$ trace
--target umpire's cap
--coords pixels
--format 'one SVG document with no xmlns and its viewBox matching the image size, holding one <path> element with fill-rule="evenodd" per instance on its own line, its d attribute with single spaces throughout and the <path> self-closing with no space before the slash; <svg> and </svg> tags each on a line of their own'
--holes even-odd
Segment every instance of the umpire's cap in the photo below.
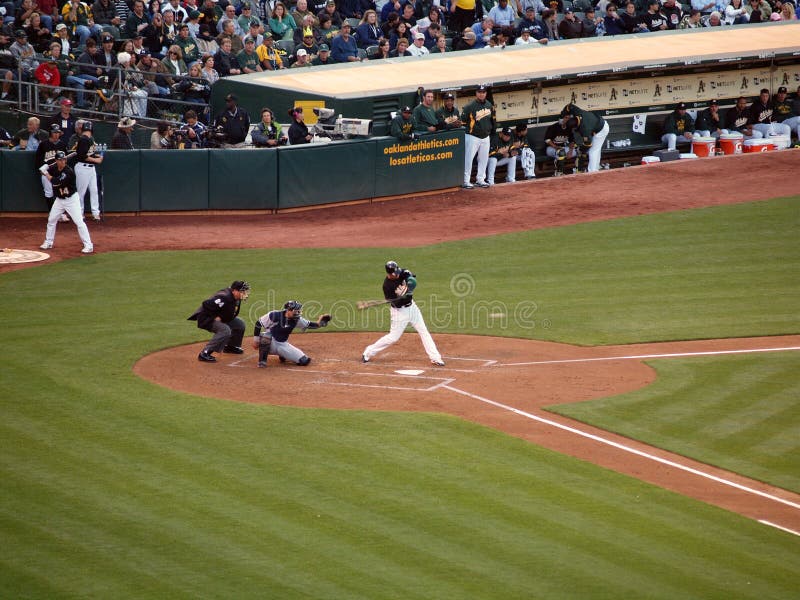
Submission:
<svg viewBox="0 0 800 600">
<path fill-rule="evenodd" d="M 400 271 L 400 267 L 399 267 L 397 262 L 393 261 L 388 261 L 385 265 L 385 269 L 388 275 L 389 274 L 394 274 L 399 272 Z"/>
<path fill-rule="evenodd" d="M 231 283 L 230 289 L 240 291 L 249 290 L 250 286 L 248 282 L 243 280 L 236 280 Z"/>
</svg>

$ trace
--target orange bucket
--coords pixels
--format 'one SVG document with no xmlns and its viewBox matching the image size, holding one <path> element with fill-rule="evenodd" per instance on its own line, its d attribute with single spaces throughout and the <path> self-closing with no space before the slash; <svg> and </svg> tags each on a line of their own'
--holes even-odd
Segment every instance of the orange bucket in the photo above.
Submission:
<svg viewBox="0 0 800 600">
<path fill-rule="evenodd" d="M 763 138 L 759 139 L 751 139 L 743 141 L 743 153 L 755 153 L 766 152 L 775 150 L 775 145 L 770 140 Z"/>
<path fill-rule="evenodd" d="M 704 157 L 713 156 L 715 151 L 716 141 L 714 137 L 698 137 L 693 139 L 692 144 L 692 153 L 699 157 Z"/>
<path fill-rule="evenodd" d="M 733 133 L 721 134 L 719 138 L 720 147 L 725 155 L 741 154 L 743 152 L 742 147 L 744 136 L 738 132 Z"/>
</svg>

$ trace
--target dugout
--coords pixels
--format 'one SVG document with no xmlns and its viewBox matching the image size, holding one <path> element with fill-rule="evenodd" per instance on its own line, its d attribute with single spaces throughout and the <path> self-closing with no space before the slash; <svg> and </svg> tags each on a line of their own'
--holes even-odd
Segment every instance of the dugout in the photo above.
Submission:
<svg viewBox="0 0 800 600">
<path fill-rule="evenodd" d="M 375 135 L 385 134 L 390 113 L 403 104 L 415 104 L 419 87 L 455 93 L 457 106 L 462 106 L 479 82 L 491 85 L 499 124 L 544 123 L 554 120 L 563 105 L 572 100 L 582 107 L 598 111 L 612 118 L 626 115 L 669 112 L 676 102 L 686 102 L 693 107 L 704 107 L 712 98 L 731 105 L 739 95 L 755 97 L 761 87 L 796 86 L 800 83 L 800 22 L 770 23 L 562 41 L 542 46 L 526 46 L 466 51 L 416 58 L 412 57 L 250 74 L 221 79 L 213 88 L 212 103 L 215 113 L 224 108 L 223 96 L 234 92 L 255 121 L 261 108 L 267 105 L 282 117 L 297 103 L 329 107 L 347 117 L 372 119 Z M 306 111 L 306 122 L 312 124 L 314 116 Z"/>
</svg>

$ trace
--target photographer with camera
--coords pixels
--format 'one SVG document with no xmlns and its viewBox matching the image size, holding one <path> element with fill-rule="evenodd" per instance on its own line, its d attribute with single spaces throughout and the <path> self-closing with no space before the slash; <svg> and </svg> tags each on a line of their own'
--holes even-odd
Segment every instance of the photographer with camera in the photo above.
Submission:
<svg viewBox="0 0 800 600">
<path fill-rule="evenodd" d="M 229 94 L 225 97 L 226 109 L 221 113 L 217 117 L 214 124 L 216 131 L 212 132 L 216 135 L 220 134 L 224 143 L 224 147 L 242 147 L 249 131 L 250 127 L 250 118 L 247 111 L 237 105 L 238 97 L 233 94 Z"/>
<path fill-rule="evenodd" d="M 287 138 L 282 132 L 282 128 L 281 124 L 274 121 L 274 114 L 272 110 L 266 107 L 261 109 L 261 121 L 255 125 L 251 135 L 253 143 L 256 147 L 265 148 L 276 147 L 287 143 Z"/>
<path fill-rule="evenodd" d="M 172 125 L 165 121 L 162 121 L 157 124 L 157 129 L 151 134 L 150 149 L 158 149 L 162 150 L 175 149 L 176 147 L 175 141 L 173 135 L 173 129 Z"/>
<path fill-rule="evenodd" d="M 199 122 L 197 113 L 191 109 L 186 111 L 184 118 L 185 124 L 173 130 L 173 137 L 175 144 L 178 149 L 196 149 L 205 147 L 206 143 L 207 129 L 203 123 Z"/>
</svg>

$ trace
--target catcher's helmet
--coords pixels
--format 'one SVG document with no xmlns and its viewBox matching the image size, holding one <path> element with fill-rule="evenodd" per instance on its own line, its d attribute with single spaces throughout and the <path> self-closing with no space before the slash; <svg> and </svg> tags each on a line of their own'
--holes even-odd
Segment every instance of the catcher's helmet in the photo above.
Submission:
<svg viewBox="0 0 800 600">
<path fill-rule="evenodd" d="M 241 291 L 242 299 L 246 299 L 249 295 L 250 290 L 250 286 L 248 282 L 241 280 L 236 280 L 230 285 L 230 289 Z"/>
<path fill-rule="evenodd" d="M 400 271 L 400 269 L 396 261 L 388 261 L 385 265 L 385 269 L 388 275 L 389 274 L 394 274 Z"/>
<path fill-rule="evenodd" d="M 302 308 L 302 304 L 295 300 L 290 300 L 285 303 L 283 308 L 286 310 L 290 310 L 294 311 L 295 315 L 301 314 Z"/>
</svg>

